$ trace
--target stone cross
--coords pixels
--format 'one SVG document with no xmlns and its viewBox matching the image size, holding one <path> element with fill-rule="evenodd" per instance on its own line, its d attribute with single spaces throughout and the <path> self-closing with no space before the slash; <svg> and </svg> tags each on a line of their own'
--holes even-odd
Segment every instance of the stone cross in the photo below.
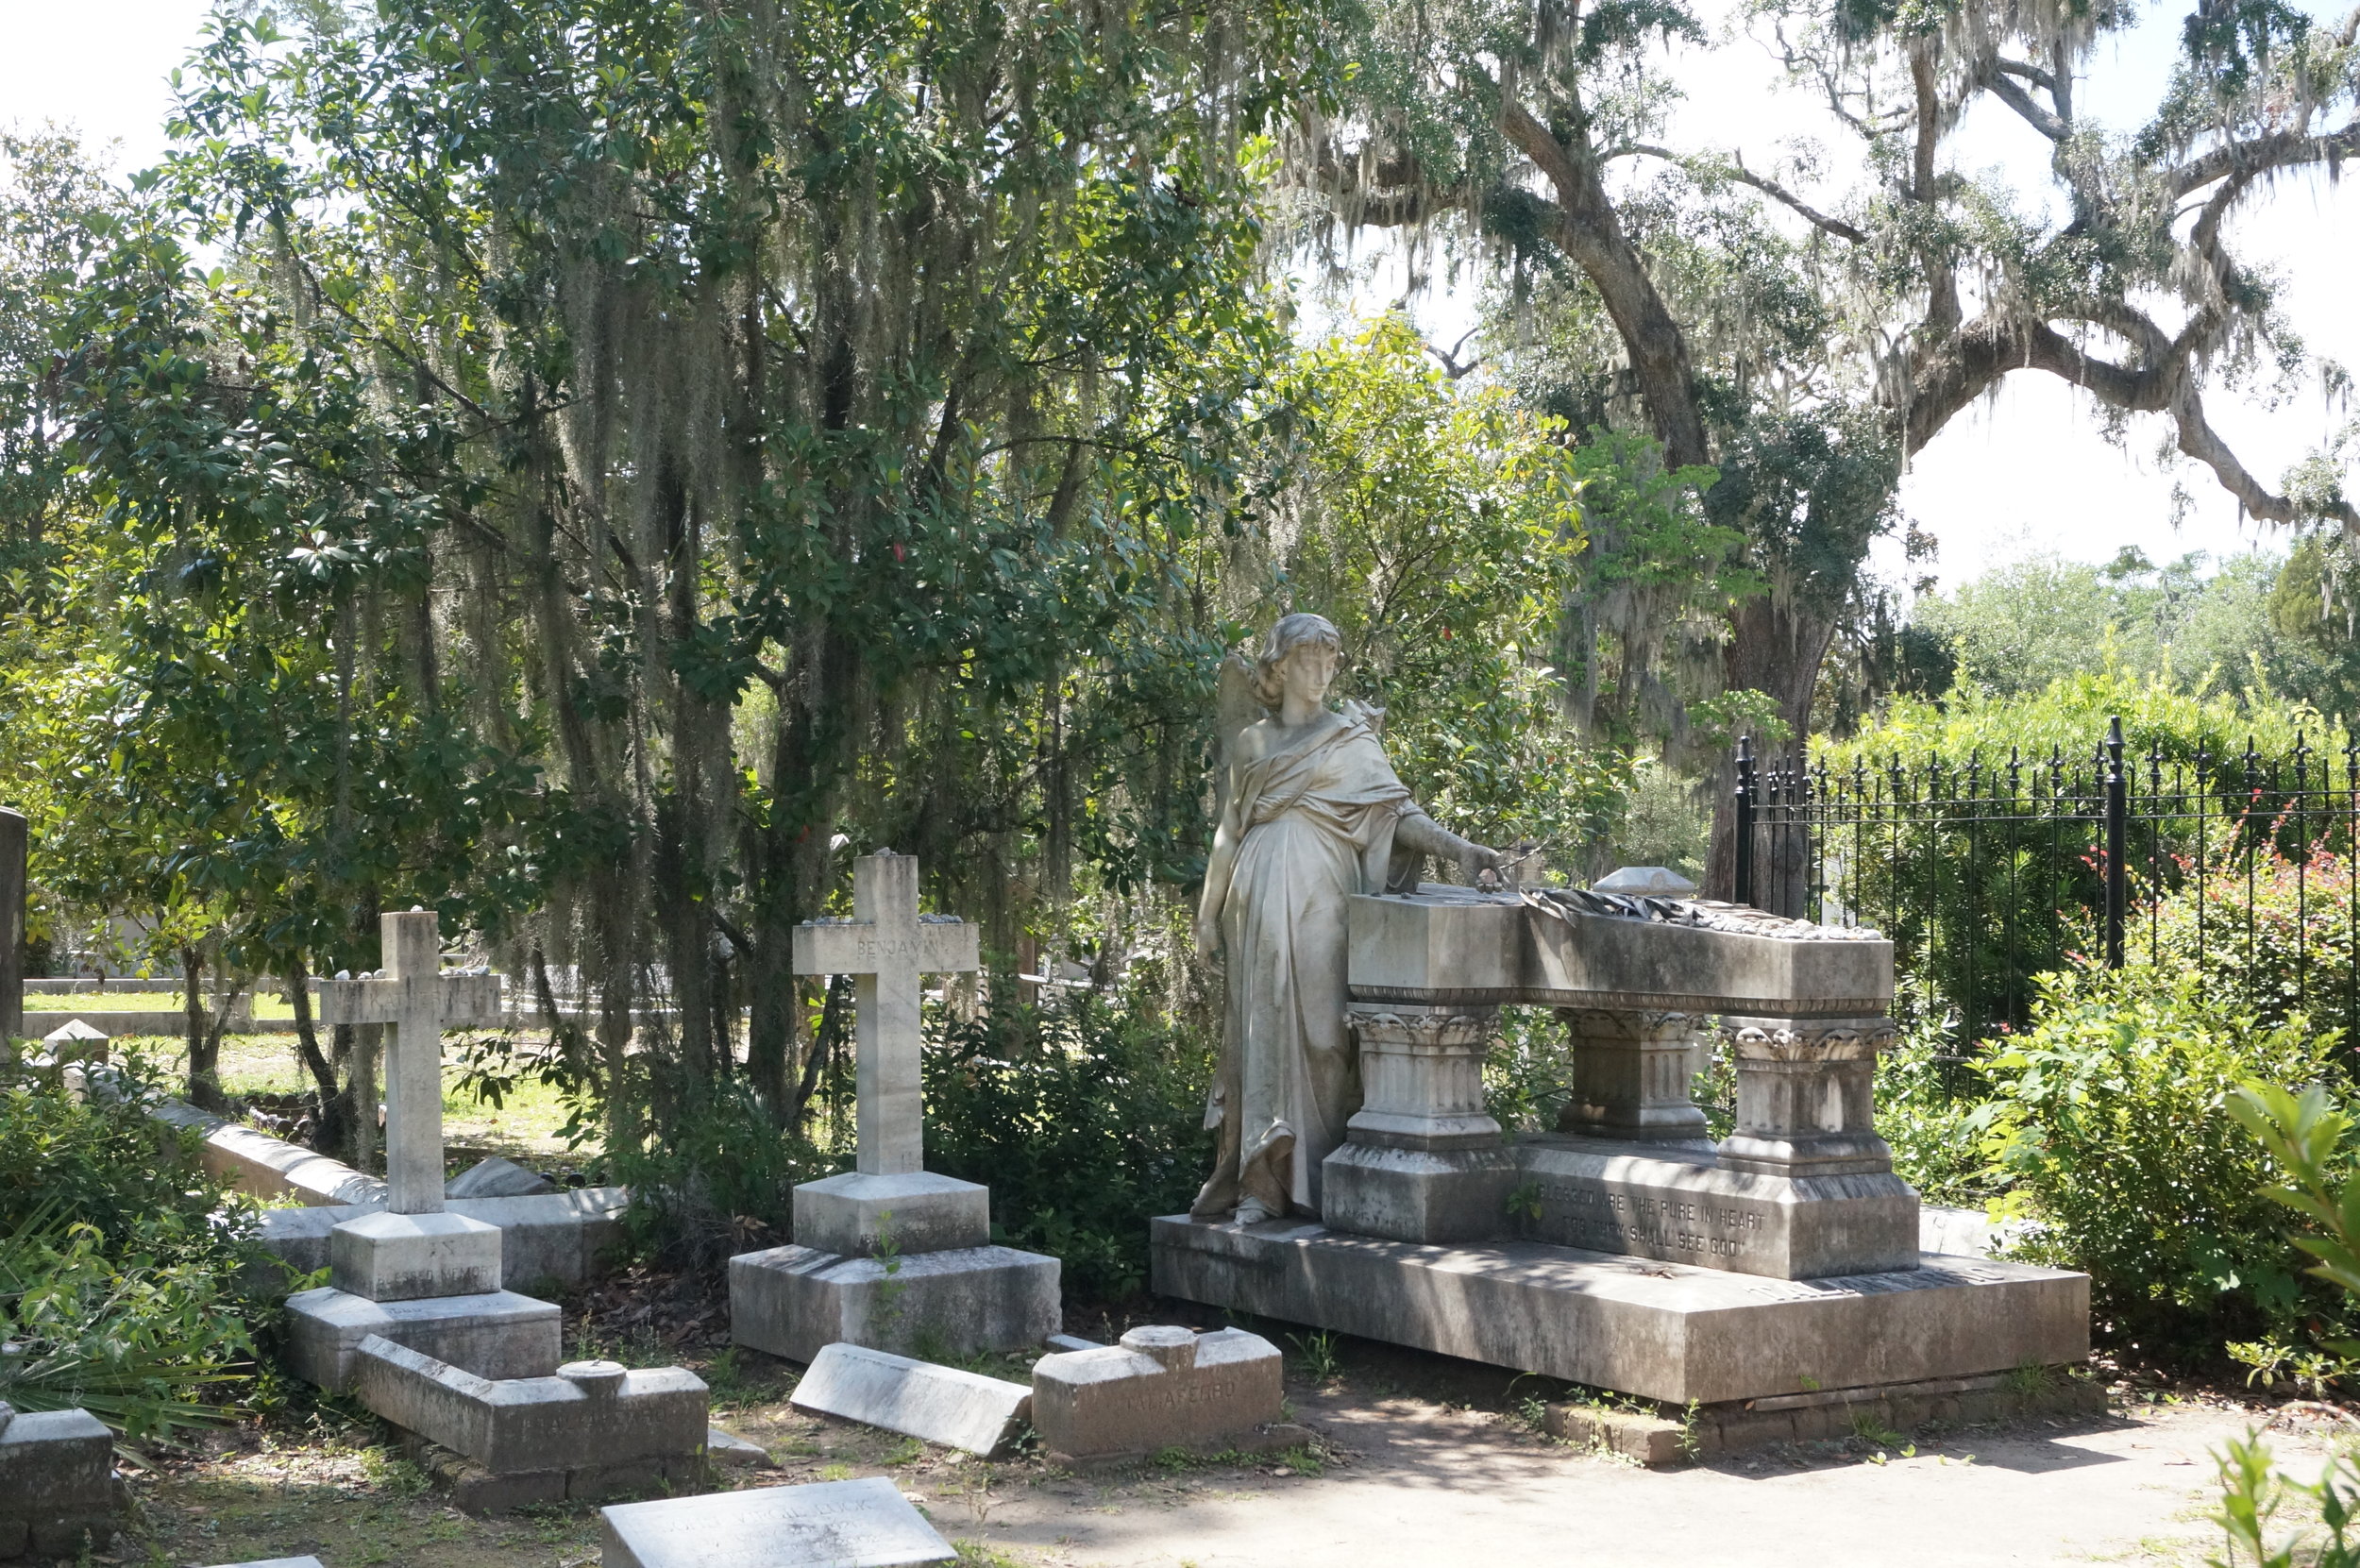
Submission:
<svg viewBox="0 0 2360 1568">
<path fill-rule="evenodd" d="M 445 1207 L 442 1113 L 441 1032 L 447 1025 L 497 1020 L 500 1007 L 500 976 L 488 973 L 442 974 L 437 915 L 415 908 L 380 916 L 381 951 L 387 967 L 376 976 L 314 980 L 321 1021 L 331 1025 L 395 1024 L 396 1031 L 386 1065 L 386 1159 L 389 1208 L 395 1214 L 439 1214 Z"/>
<path fill-rule="evenodd" d="M 793 964 L 798 974 L 851 974 L 855 980 L 857 1063 L 857 1172 L 877 1176 L 921 1172 L 923 1143 L 920 1061 L 920 975 L 973 971 L 978 968 L 977 928 L 951 917 L 921 917 L 918 912 L 918 859 L 885 850 L 855 860 L 853 920 L 808 922 L 797 928 Z"/>
</svg>

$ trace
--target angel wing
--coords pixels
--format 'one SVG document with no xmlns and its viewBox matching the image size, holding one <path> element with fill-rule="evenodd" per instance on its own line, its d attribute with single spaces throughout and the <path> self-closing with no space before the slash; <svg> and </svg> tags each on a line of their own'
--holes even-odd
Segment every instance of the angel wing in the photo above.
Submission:
<svg viewBox="0 0 2360 1568">
<path fill-rule="evenodd" d="M 1267 715 L 1256 692 L 1256 674 L 1254 665 L 1239 650 L 1233 650 L 1222 662 L 1218 674 L 1216 697 L 1216 730 L 1219 741 L 1215 783 L 1215 821 L 1226 812 L 1232 765 L 1239 755 L 1239 738 L 1246 728 Z"/>
</svg>

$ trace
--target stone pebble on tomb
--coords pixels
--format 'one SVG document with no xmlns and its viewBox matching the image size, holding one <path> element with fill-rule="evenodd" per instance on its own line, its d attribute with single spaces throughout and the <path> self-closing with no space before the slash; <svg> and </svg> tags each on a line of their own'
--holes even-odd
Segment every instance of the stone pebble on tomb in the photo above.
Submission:
<svg viewBox="0 0 2360 1568">
<path fill-rule="evenodd" d="M 615 1506 L 600 1509 L 603 1568 L 909 1568 L 957 1561 L 957 1553 L 887 1478 L 875 1478 L 763 1489 Z"/>
</svg>

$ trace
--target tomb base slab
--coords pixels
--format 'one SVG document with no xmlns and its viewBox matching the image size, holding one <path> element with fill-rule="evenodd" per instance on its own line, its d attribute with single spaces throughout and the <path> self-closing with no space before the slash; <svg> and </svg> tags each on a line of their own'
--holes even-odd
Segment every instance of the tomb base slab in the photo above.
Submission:
<svg viewBox="0 0 2360 1568">
<path fill-rule="evenodd" d="M 1516 1157 L 1504 1147 L 1424 1149 L 1382 1146 L 1356 1141 L 1340 1146 L 1323 1162 L 1322 1210 L 1324 1221 L 1336 1229 L 1406 1241 L 1456 1242 L 1499 1235 L 1507 1226 L 1506 1199 L 1518 1179 Z"/>
<path fill-rule="evenodd" d="M 1152 1221 L 1153 1288 L 1161 1294 L 1575 1381 L 1670 1404 L 1711 1403 L 2077 1363 L 2088 1355 L 2088 1277 L 2004 1262 L 1922 1255 L 1915 1269 L 1794 1282 L 1527 1241 L 1436 1247 L 1339 1234 L 1321 1225 L 1280 1220 L 1249 1226 L 1173 1216 Z"/>
<path fill-rule="evenodd" d="M 1786 1174 L 1730 1169 L 1709 1150 L 1690 1153 L 1644 1144 L 1559 1136 L 1530 1138 L 1519 1144 L 1515 1233 L 1524 1239 L 1795 1281 L 1912 1269 L 1919 1258 L 1919 1198 L 1894 1173 Z"/>
<path fill-rule="evenodd" d="M 1060 1264 L 1054 1258 L 993 1245 L 923 1253 L 885 1259 L 848 1256 L 792 1245 L 732 1257 L 729 1263 L 733 1341 L 806 1364 L 828 1343 L 840 1341 L 927 1359 L 1037 1346 L 1061 1327 Z"/>
<path fill-rule="evenodd" d="M 2013 1374 L 1867 1387 L 1652 1412 L 1570 1404 L 1548 1406 L 1543 1422 L 1549 1434 L 1577 1444 L 1599 1446 L 1653 1467 L 1669 1467 L 1789 1443 L 1841 1441 L 1872 1435 L 1880 1444 L 1922 1429 L 2012 1424 L 2042 1419 L 2091 1420 L 2104 1417 L 2108 1404 L 2102 1384 L 2053 1372 L 2042 1379 L 2029 1380 Z"/>
<path fill-rule="evenodd" d="M 898 1174 L 875 1174 L 853 1172 L 801 1185 L 793 1190 L 793 1233 L 796 1245 L 849 1256 L 868 1256 L 877 1252 L 881 1233 L 889 1237 L 892 1249 L 905 1255 L 989 1245 L 988 1188 L 925 1172 Z"/>
<path fill-rule="evenodd" d="M 288 1361 L 295 1374 L 334 1392 L 349 1388 L 360 1341 L 373 1334 L 484 1378 L 504 1379 L 552 1376 L 562 1358 L 560 1309 L 553 1304 L 509 1291 L 396 1302 L 378 1302 L 329 1287 L 290 1295 Z"/>
</svg>

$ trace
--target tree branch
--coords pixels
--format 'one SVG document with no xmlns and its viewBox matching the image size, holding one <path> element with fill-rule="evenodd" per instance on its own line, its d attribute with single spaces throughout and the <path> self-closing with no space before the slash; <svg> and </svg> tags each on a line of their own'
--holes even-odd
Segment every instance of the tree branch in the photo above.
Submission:
<svg viewBox="0 0 2360 1568">
<path fill-rule="evenodd" d="M 2193 160 L 2166 176 L 2166 188 L 2175 200 L 2234 173 L 2244 171 L 2256 175 L 2279 168 L 2335 161 L 2360 155 L 2360 119 L 2335 132 L 2317 136 L 2292 130 L 2228 144 Z"/>
<path fill-rule="evenodd" d="M 2039 132 L 2052 141 L 2062 143 L 2070 136 L 2070 127 L 2065 120 L 2037 104 L 2024 89 L 2002 73 L 2012 70 L 2029 72 L 2037 68 L 2019 66 L 2015 62 L 2000 61 L 1998 70 L 1990 74 L 1985 84 L 1990 92 Z"/>
<path fill-rule="evenodd" d="M 1740 154 L 1734 156 L 1728 177 L 1766 194 L 1792 210 L 1823 231 L 1855 244 L 1865 244 L 1869 238 L 1863 230 L 1846 221 L 1819 211 L 1776 181 L 1747 170 Z"/>
<path fill-rule="evenodd" d="M 1550 232 L 1595 288 L 1629 356 L 1632 372 L 1668 463 L 1676 467 L 1711 461 L 1685 335 L 1662 299 L 1605 191 L 1597 160 L 1585 141 L 1562 144 L 1530 111 L 1492 83 L 1501 106 L 1501 126 L 1511 143 L 1547 177 L 1559 195 Z"/>
</svg>

